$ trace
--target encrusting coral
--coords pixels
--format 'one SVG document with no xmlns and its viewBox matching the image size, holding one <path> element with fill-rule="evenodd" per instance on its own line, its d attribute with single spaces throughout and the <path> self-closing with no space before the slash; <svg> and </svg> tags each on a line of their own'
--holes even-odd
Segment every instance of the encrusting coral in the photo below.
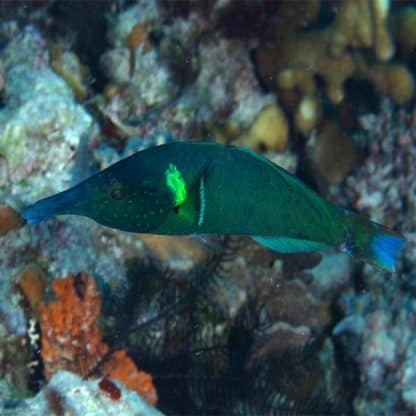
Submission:
<svg viewBox="0 0 416 416">
<path fill-rule="evenodd" d="M 285 115 L 281 109 L 275 104 L 269 104 L 262 108 L 246 133 L 241 136 L 235 143 L 244 145 L 252 148 L 256 150 L 261 150 L 265 148 L 283 152 L 287 146 L 289 138 L 289 126 Z"/>
<path fill-rule="evenodd" d="M 316 134 L 312 134 L 307 144 L 306 150 L 308 156 L 312 163 L 315 173 L 318 178 L 322 177 L 327 181 L 332 184 L 340 183 L 347 175 L 356 164 L 358 159 L 357 150 L 351 138 L 343 132 L 338 124 L 329 120 L 325 120 L 322 124 L 320 131 Z"/>
<path fill-rule="evenodd" d="M 91 371 L 109 350 L 109 346 L 103 342 L 101 332 L 96 322 L 100 314 L 101 306 L 101 296 L 97 289 L 95 280 L 87 277 L 84 273 L 76 277 L 70 274 L 65 278 L 55 279 L 52 283 L 52 288 L 59 299 L 40 306 L 41 342 L 41 357 L 43 361 L 45 377 L 48 379 L 59 370 L 65 369 L 84 376 Z M 116 379 L 143 396 L 150 404 L 155 404 L 157 400 L 157 394 L 150 375 L 137 369 L 133 361 L 126 354 L 124 350 L 113 352 L 105 361 L 103 365 L 98 367 L 94 375 L 104 376 Z"/>
<path fill-rule="evenodd" d="M 55 72 L 62 77 L 71 88 L 74 94 L 77 99 L 82 99 L 86 97 L 88 90 L 87 80 L 89 76 L 88 70 L 80 61 L 76 54 L 70 51 L 65 50 L 65 46 L 61 43 L 57 43 L 51 46 L 51 65 Z"/>
<path fill-rule="evenodd" d="M 45 273 L 43 271 L 39 266 L 35 264 L 27 265 L 19 274 L 18 281 L 19 286 L 30 305 L 32 311 L 37 315 L 39 310 L 43 295 L 46 279 Z"/>
<path fill-rule="evenodd" d="M 17 228 L 21 227 L 23 225 L 24 221 L 17 211 L 6 205 L 2 205 L 4 206 L 0 206 L 0 236 L 4 235 L 10 231 Z"/>
</svg>

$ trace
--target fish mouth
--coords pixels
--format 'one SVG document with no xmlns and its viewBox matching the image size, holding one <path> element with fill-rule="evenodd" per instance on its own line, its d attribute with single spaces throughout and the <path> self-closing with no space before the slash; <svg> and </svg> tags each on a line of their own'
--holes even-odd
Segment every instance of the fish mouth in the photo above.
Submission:
<svg viewBox="0 0 416 416">
<path fill-rule="evenodd" d="M 36 203 L 25 208 L 21 213 L 21 215 L 27 224 L 36 224 L 47 218 L 48 217 L 44 215 L 40 215 L 37 208 Z"/>
<path fill-rule="evenodd" d="M 74 192 L 73 188 L 40 200 L 31 205 L 28 206 L 22 210 L 21 215 L 28 224 L 36 224 L 53 216 L 74 213 L 76 207 L 79 203 L 80 196 L 78 192 Z"/>
</svg>

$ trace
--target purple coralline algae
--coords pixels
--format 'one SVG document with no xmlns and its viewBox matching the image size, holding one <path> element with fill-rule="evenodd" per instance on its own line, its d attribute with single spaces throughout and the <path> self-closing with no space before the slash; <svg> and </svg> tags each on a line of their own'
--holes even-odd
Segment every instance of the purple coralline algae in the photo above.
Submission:
<svg viewBox="0 0 416 416">
<path fill-rule="evenodd" d="M 336 335 L 343 333 L 345 344 L 353 346 L 349 353 L 359 370 L 360 382 L 354 404 L 356 414 L 392 414 L 414 412 L 416 408 L 416 398 L 414 386 L 416 371 L 414 363 L 416 302 L 413 294 L 414 290 L 416 251 L 416 215 L 416 118 L 414 110 L 395 110 L 387 99 L 382 105 L 380 113 L 367 115 L 361 118 L 363 129 L 356 137 L 356 144 L 367 152 L 367 156 L 361 166 L 347 178 L 345 186 L 331 189 L 332 195 L 340 201 L 353 200 L 353 207 L 366 213 L 373 219 L 395 228 L 406 237 L 407 243 L 396 275 L 392 276 L 364 265 L 361 287 L 356 290 L 350 289 L 342 294 L 338 303 L 346 317 L 333 330 Z"/>
</svg>

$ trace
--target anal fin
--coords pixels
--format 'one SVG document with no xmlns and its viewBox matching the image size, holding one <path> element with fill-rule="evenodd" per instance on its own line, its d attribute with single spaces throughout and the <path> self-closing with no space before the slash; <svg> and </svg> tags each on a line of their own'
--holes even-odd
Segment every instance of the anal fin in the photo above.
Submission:
<svg viewBox="0 0 416 416">
<path fill-rule="evenodd" d="M 328 248 L 327 244 L 320 242 L 309 240 L 298 239 L 286 237 L 255 236 L 251 236 L 252 239 L 264 246 L 274 251 L 281 253 L 311 252 L 316 251 L 320 251 Z"/>
</svg>

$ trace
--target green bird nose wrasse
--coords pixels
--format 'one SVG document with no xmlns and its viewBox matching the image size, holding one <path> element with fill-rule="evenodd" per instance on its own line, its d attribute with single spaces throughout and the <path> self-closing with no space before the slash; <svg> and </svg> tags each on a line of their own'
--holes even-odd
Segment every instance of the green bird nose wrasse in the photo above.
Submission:
<svg viewBox="0 0 416 416">
<path fill-rule="evenodd" d="M 87 216 L 106 226 L 132 232 L 172 235 L 205 234 L 238 234 L 249 235 L 258 242 L 275 251 L 287 253 L 317 251 L 330 247 L 334 247 L 389 271 L 394 271 L 397 254 L 405 243 L 404 239 L 392 231 L 357 214 L 331 204 L 320 197 L 294 176 L 260 155 L 244 148 L 204 142 L 178 142 L 154 147 L 135 153 L 67 190 L 39 201 L 23 210 L 22 215 L 30 225 L 54 216 L 64 214 Z"/>
</svg>

